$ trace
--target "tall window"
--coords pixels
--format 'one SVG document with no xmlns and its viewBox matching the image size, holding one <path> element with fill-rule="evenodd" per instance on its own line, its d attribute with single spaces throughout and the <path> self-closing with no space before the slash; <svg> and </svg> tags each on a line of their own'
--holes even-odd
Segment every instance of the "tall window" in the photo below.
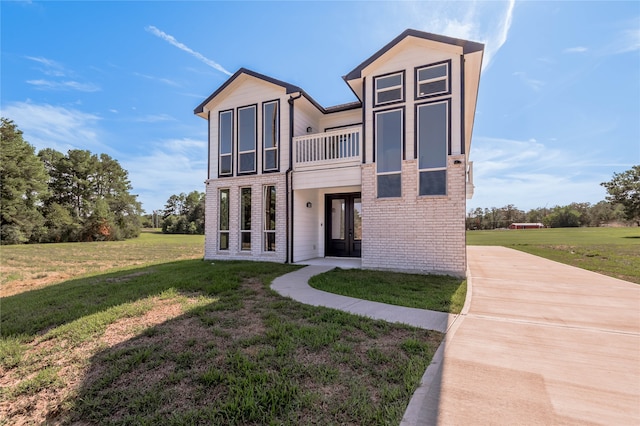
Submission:
<svg viewBox="0 0 640 426">
<path fill-rule="evenodd" d="M 263 171 L 271 171 L 278 170 L 278 152 L 279 130 L 279 105 L 278 101 L 263 103 Z"/>
<path fill-rule="evenodd" d="M 219 238 L 219 250 L 229 250 L 229 189 L 221 189 L 219 193 L 219 232 L 218 230 Z"/>
<path fill-rule="evenodd" d="M 404 100 L 404 72 L 399 72 L 393 74 L 377 77 L 374 78 L 374 101 L 375 106 L 395 102 L 400 102 Z"/>
<path fill-rule="evenodd" d="M 263 229 L 263 241 L 264 243 L 263 250 L 267 252 L 276 250 L 276 190 L 275 186 L 264 186 L 263 201 L 264 210 Z"/>
<path fill-rule="evenodd" d="M 233 111 L 223 111 L 219 113 L 219 176 L 226 176 L 232 174 L 232 160 L 233 156 L 232 152 L 233 146 Z"/>
<path fill-rule="evenodd" d="M 238 108 L 238 173 L 251 173 L 256 171 L 256 105 L 246 107 Z"/>
<path fill-rule="evenodd" d="M 241 197 L 240 226 L 241 250 L 251 250 L 251 188 L 241 188 Z"/>
<path fill-rule="evenodd" d="M 377 182 L 378 198 L 397 197 L 401 197 L 401 169 L 403 153 L 403 136 L 404 132 L 403 115 L 403 109 L 375 112 L 375 133 L 377 176 Z"/>
<path fill-rule="evenodd" d="M 435 64 L 419 68 L 416 69 L 416 99 L 441 95 L 450 94 L 450 81 L 449 77 L 450 61 L 448 61 L 443 63 Z"/>
<path fill-rule="evenodd" d="M 419 195 L 446 195 L 446 180 L 447 158 L 449 138 L 449 100 L 418 105 L 417 109 L 417 147 L 419 178 Z"/>
</svg>

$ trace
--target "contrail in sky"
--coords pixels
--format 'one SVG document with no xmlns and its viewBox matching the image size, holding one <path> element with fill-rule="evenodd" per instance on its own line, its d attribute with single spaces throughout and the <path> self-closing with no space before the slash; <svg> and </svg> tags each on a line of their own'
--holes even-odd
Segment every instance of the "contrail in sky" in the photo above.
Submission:
<svg viewBox="0 0 640 426">
<path fill-rule="evenodd" d="M 207 58 L 200 53 L 193 50 L 184 44 L 178 41 L 172 36 L 160 30 L 154 26 L 146 26 L 145 30 L 162 39 L 168 42 L 174 46 L 190 54 L 211 67 L 227 75 L 232 75 L 232 73 L 228 71 L 223 67 L 219 64 L 212 60 Z"/>
</svg>

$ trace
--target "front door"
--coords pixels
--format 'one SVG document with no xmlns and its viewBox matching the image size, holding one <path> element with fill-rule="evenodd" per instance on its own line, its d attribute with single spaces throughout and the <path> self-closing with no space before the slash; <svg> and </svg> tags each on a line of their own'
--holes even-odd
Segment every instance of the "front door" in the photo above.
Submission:
<svg viewBox="0 0 640 426">
<path fill-rule="evenodd" d="M 325 222 L 326 226 L 325 247 L 325 256 L 356 257 L 361 257 L 362 222 L 361 217 L 361 193 L 351 193 L 349 194 L 329 194 L 325 196 Z"/>
</svg>

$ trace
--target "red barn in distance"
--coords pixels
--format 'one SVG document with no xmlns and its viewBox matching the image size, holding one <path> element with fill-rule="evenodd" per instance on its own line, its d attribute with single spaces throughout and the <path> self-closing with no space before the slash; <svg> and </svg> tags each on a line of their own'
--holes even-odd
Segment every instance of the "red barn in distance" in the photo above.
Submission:
<svg viewBox="0 0 640 426">
<path fill-rule="evenodd" d="M 540 223 L 511 223 L 513 224 L 509 225 L 509 229 L 540 229 L 545 227 L 544 224 Z"/>
</svg>

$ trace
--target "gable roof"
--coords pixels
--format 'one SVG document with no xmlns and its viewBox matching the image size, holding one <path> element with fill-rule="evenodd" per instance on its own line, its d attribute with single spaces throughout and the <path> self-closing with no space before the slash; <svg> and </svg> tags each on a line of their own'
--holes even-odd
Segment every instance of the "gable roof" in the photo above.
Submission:
<svg viewBox="0 0 640 426">
<path fill-rule="evenodd" d="M 244 74 L 251 76 L 285 88 L 287 94 L 298 92 L 303 92 L 303 90 L 297 86 L 288 83 L 253 71 L 245 68 L 240 68 L 223 84 L 199 105 L 194 110 L 194 114 L 199 114 L 204 112 L 204 107 L 213 99 L 217 96 L 227 87 L 241 75 Z"/>
<path fill-rule="evenodd" d="M 342 78 L 347 81 L 361 78 L 361 72 L 368 66 L 404 39 L 410 36 L 427 40 L 458 46 L 463 48 L 463 54 L 465 54 L 484 51 L 484 45 L 481 43 L 425 32 L 412 29 L 407 29 L 402 33 L 359 65 L 353 70 Z"/>
</svg>

